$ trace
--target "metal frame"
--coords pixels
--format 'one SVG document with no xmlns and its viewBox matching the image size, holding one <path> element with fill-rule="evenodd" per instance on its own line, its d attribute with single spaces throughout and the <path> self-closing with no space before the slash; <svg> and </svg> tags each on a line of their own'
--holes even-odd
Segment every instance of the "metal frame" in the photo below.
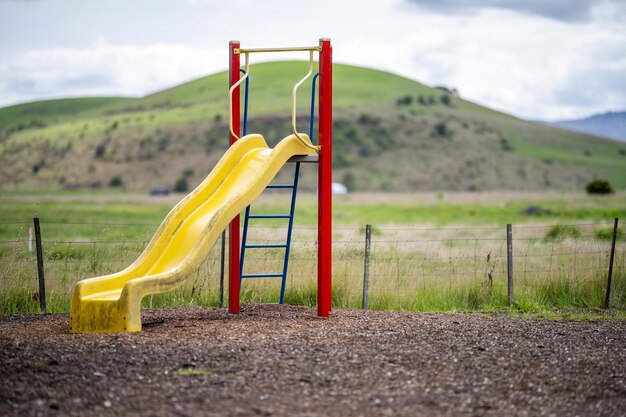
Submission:
<svg viewBox="0 0 626 417">
<path fill-rule="evenodd" d="M 231 41 L 229 45 L 229 84 L 230 108 L 230 144 L 234 143 L 240 135 L 240 111 L 240 83 L 250 75 L 247 67 L 245 76 L 240 78 L 240 55 L 245 54 L 247 63 L 248 53 L 268 52 L 309 51 L 311 61 L 313 52 L 319 52 L 319 105 L 318 128 L 319 143 L 318 172 L 318 298 L 317 315 L 323 317 L 328 317 L 332 308 L 332 121 L 332 46 L 329 38 L 321 38 L 317 47 L 242 49 L 239 41 Z M 229 312 L 235 314 L 240 312 L 240 219 L 238 215 L 229 226 Z"/>
<path fill-rule="evenodd" d="M 269 48 L 246 48 L 248 49 L 240 48 L 234 48 L 234 54 L 258 53 L 279 52 L 307 51 L 318 52 L 322 51 L 321 45 L 320 46 L 298 47 Z"/>
</svg>

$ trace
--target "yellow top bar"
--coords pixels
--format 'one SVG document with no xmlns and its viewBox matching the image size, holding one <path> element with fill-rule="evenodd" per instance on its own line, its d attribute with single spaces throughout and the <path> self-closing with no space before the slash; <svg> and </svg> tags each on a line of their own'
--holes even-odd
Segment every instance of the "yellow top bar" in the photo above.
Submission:
<svg viewBox="0 0 626 417">
<path fill-rule="evenodd" d="M 309 47 L 296 47 L 274 48 L 251 48 L 247 49 L 241 48 L 235 48 L 233 52 L 235 53 L 233 54 L 252 53 L 275 52 L 282 52 L 305 51 L 321 51 L 321 46 L 313 46 Z"/>
</svg>

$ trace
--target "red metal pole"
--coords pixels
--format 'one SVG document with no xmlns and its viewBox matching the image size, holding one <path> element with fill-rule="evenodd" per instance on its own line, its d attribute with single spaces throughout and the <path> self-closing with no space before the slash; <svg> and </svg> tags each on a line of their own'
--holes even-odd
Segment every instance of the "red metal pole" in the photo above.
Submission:
<svg viewBox="0 0 626 417">
<path fill-rule="evenodd" d="M 319 116 L 318 123 L 319 141 L 321 148 L 319 153 L 318 176 L 318 317 L 328 317 L 332 307 L 332 48 L 330 39 L 323 37 L 320 41 L 321 49 L 319 63 L 320 82 L 319 89 Z"/>
<path fill-rule="evenodd" d="M 237 315 L 240 311 L 240 273 L 239 269 L 240 255 L 240 220 L 239 215 L 231 221 L 229 228 L 229 312 Z M 240 76 L 240 55 L 234 53 L 234 48 L 240 48 L 240 41 L 230 41 L 229 46 L 229 88 L 239 80 Z M 233 93 L 232 107 L 231 109 L 233 121 L 233 129 L 236 134 L 240 136 L 240 89 L 238 86 Z M 231 146 L 237 139 L 229 133 Z"/>
</svg>

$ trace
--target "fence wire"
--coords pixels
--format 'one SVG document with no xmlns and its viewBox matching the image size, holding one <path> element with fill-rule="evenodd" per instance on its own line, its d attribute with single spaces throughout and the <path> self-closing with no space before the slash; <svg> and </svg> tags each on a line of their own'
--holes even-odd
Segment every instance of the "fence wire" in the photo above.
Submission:
<svg viewBox="0 0 626 417">
<path fill-rule="evenodd" d="M 369 255 L 369 307 L 413 310 L 502 307 L 507 305 L 507 277 L 512 274 L 517 303 L 546 303 L 558 306 L 600 306 L 604 300 L 612 237 L 611 222 L 556 225 L 514 226 L 512 238 L 512 272 L 507 267 L 507 236 L 505 227 L 461 227 L 439 228 L 407 227 L 373 227 Z M 56 300 L 51 305 L 59 311 L 68 311 L 72 288 L 81 279 L 118 272 L 133 262 L 145 248 L 158 225 L 146 223 L 83 223 L 51 221 L 42 223 L 43 253 L 47 296 Z M 35 246 L 28 234 L 28 222 L 2 222 L 3 237 L 0 241 L 0 294 L 3 305 L 0 312 L 32 312 L 36 307 L 38 281 Z M 361 306 L 365 261 L 365 227 L 342 227 L 334 229 L 333 252 L 333 303 L 340 307 L 357 307 Z M 286 303 L 314 305 L 316 294 L 317 254 L 317 227 L 294 227 L 289 264 Z M 147 297 L 146 306 L 177 305 L 217 305 L 219 298 L 221 257 L 219 241 L 183 286 L 170 295 Z M 626 240 L 621 232 L 616 242 L 611 305 L 626 307 Z M 245 268 L 247 273 L 276 273 L 282 270 L 284 249 L 247 250 Z M 242 287 L 242 301 L 277 302 L 280 279 L 244 280 Z M 251 226 L 247 243 L 276 243 L 285 240 L 286 230 L 280 227 Z M 228 275 L 228 261 L 224 272 Z"/>
</svg>

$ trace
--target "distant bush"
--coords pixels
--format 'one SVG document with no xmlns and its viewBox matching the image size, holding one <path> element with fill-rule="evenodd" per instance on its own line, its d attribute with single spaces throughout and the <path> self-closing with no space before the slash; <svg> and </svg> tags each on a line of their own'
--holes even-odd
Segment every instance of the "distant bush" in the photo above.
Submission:
<svg viewBox="0 0 626 417">
<path fill-rule="evenodd" d="M 176 182 L 173 188 L 174 193 L 175 192 L 188 192 L 189 188 L 187 178 L 183 177 L 180 177 Z"/>
<path fill-rule="evenodd" d="M 580 230 L 576 226 L 570 225 L 557 225 L 550 228 L 545 235 L 545 239 L 548 241 L 560 241 L 566 238 L 576 238 L 581 236 Z"/>
<path fill-rule="evenodd" d="M 502 151 L 509 152 L 515 151 L 514 150 L 514 149 L 509 142 L 507 138 L 503 137 L 500 138 L 500 143 Z"/>
<path fill-rule="evenodd" d="M 595 237 L 601 240 L 612 240 L 613 231 L 613 227 L 606 227 L 604 228 L 598 228 L 594 229 L 593 233 Z M 619 240 L 623 237 L 624 233 L 622 229 L 618 228 L 617 230 L 616 237 Z"/>
<path fill-rule="evenodd" d="M 344 133 L 347 139 L 351 140 L 352 141 L 358 140 L 359 136 L 359 132 L 354 128 L 348 128 Z"/>
<path fill-rule="evenodd" d="M 451 104 L 451 102 L 450 95 L 446 94 L 442 94 L 444 95 L 441 95 L 440 100 L 443 105 L 450 106 Z"/>
<path fill-rule="evenodd" d="M 597 179 L 587 183 L 586 188 L 587 193 L 590 194 L 602 195 L 614 193 L 614 189 L 608 180 L 602 179 Z"/>
<path fill-rule="evenodd" d="M 122 178 L 119 176 L 114 176 L 110 179 L 109 183 L 109 187 L 122 187 L 124 184 Z"/>
<path fill-rule="evenodd" d="M 380 119 L 364 113 L 362 113 L 358 118 L 357 120 L 360 125 L 369 125 L 367 124 L 377 125 L 380 121 Z"/>
<path fill-rule="evenodd" d="M 412 104 L 413 102 L 413 97 L 409 95 L 396 99 L 396 105 L 399 106 L 408 106 Z"/>
<path fill-rule="evenodd" d="M 449 132 L 446 122 L 441 121 L 443 122 L 436 123 L 433 130 L 436 136 L 445 137 L 447 136 Z"/>
<path fill-rule="evenodd" d="M 107 144 L 103 142 L 103 143 L 98 144 L 96 148 L 95 153 L 94 155 L 96 159 L 99 159 L 103 157 L 106 152 L 107 146 Z"/>
<path fill-rule="evenodd" d="M 45 161 L 43 159 L 41 160 L 32 166 L 32 170 L 33 174 L 37 174 L 40 170 L 45 165 Z"/>
</svg>

